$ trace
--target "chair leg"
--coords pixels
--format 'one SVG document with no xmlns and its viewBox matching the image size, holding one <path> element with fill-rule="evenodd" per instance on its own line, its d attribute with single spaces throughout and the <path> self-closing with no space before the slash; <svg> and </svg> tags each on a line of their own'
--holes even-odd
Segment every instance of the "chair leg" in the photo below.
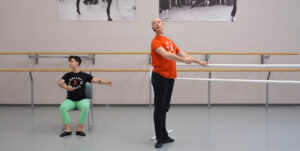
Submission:
<svg viewBox="0 0 300 151">
<path fill-rule="evenodd" d="M 90 125 L 89 116 L 90 112 L 89 110 L 88 117 L 88 131 L 90 131 Z"/>
<path fill-rule="evenodd" d="M 91 98 L 91 116 L 92 120 L 91 118 L 92 126 L 93 127 L 94 126 L 94 122 L 93 113 L 93 100 Z"/>
<path fill-rule="evenodd" d="M 93 103 L 91 98 L 90 100 L 90 108 L 88 116 L 88 128 L 89 132 L 93 127 L 94 125 L 93 112 Z M 90 113 L 91 115 L 91 125 L 90 122 Z"/>
</svg>

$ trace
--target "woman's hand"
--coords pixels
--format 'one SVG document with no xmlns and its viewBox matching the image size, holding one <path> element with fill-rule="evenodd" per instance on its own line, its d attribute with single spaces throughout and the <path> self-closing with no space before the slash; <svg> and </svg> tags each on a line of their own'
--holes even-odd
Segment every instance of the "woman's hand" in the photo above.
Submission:
<svg viewBox="0 0 300 151">
<path fill-rule="evenodd" d="M 107 81 L 107 83 L 105 83 L 111 87 L 113 86 L 113 85 L 112 81 Z"/>
<path fill-rule="evenodd" d="M 72 86 L 68 85 L 64 87 L 67 91 L 74 91 L 75 90 Z"/>
</svg>

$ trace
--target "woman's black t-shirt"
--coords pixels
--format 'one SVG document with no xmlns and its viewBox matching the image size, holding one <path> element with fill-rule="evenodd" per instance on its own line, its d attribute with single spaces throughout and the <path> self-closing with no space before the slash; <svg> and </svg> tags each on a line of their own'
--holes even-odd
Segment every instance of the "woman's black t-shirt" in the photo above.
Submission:
<svg viewBox="0 0 300 151">
<path fill-rule="evenodd" d="M 65 80 L 66 85 L 70 85 L 71 86 L 76 90 L 72 91 L 67 91 L 67 99 L 69 99 L 73 101 L 79 101 L 83 99 L 86 99 L 87 97 L 85 93 L 85 86 L 86 82 L 92 83 L 91 82 L 93 78 L 94 77 L 86 73 L 80 71 L 79 73 L 70 72 L 65 74 L 61 79 Z"/>
</svg>

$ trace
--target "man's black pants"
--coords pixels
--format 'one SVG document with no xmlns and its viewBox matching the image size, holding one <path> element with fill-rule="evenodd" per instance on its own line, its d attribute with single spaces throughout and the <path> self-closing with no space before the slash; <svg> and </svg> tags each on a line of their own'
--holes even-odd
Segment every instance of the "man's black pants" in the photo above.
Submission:
<svg viewBox="0 0 300 151">
<path fill-rule="evenodd" d="M 168 134 L 166 128 L 166 113 L 169 111 L 171 98 L 172 93 L 174 84 L 174 79 L 168 79 L 163 77 L 157 73 L 153 72 L 152 73 L 152 77 L 151 79 L 154 91 L 154 107 L 155 105 L 154 114 L 154 119 L 156 138 L 158 140 L 162 140 L 167 138 L 168 136 Z"/>
</svg>

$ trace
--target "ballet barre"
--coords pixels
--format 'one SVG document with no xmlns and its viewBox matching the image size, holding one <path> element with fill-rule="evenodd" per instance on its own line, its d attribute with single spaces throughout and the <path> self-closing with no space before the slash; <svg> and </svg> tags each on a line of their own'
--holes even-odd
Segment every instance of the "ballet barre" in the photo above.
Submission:
<svg viewBox="0 0 300 151">
<path fill-rule="evenodd" d="M 152 54 L 148 51 L 109 51 L 105 52 L 97 51 L 2 51 L 1 50 L 0 55 L 28 55 L 29 59 L 34 59 L 36 65 L 37 63 L 38 65 L 40 57 L 41 58 L 66 58 L 70 57 L 67 55 L 84 55 L 79 57 L 90 60 L 92 60 L 92 63 L 95 64 L 96 59 L 95 55 L 139 55 L 144 54 L 149 55 L 149 65 L 151 62 L 151 58 L 150 54 Z M 270 55 L 299 55 L 299 53 L 297 52 L 199 52 L 195 51 L 193 52 L 185 52 L 188 54 L 201 55 L 205 55 L 205 59 L 207 62 L 211 54 L 212 55 L 257 55 L 261 56 L 261 64 L 265 63 L 264 62 L 264 59 L 266 59 L 270 57 Z"/>
<path fill-rule="evenodd" d="M 69 72 L 73 70 L 70 69 L 0 69 L 0 72 Z M 80 69 L 80 71 L 87 72 L 149 72 L 149 69 Z"/>
<path fill-rule="evenodd" d="M 300 70 L 300 69 L 177 69 L 177 72 L 299 72 Z M 68 72 L 73 71 L 70 69 L 0 69 L 0 72 Z M 148 72 L 152 69 L 80 69 L 80 71 L 87 72 Z"/>
<path fill-rule="evenodd" d="M 300 69 L 177 69 L 178 72 L 208 72 L 210 73 L 210 77 L 208 78 L 212 79 L 211 78 L 211 72 L 268 72 L 268 76 L 267 80 L 269 80 L 271 71 L 272 72 L 299 72 L 300 70 Z M 33 87 L 34 81 L 32 73 L 35 72 L 68 72 L 73 71 L 70 69 L 0 69 L 0 72 L 29 72 L 29 75 L 31 83 L 31 107 L 34 108 L 34 89 Z M 149 105 L 151 108 L 152 101 L 151 103 L 152 98 L 151 93 L 152 95 L 151 78 L 152 69 L 81 69 L 81 71 L 86 72 L 137 72 L 148 72 L 150 73 L 149 77 L 150 87 L 149 92 L 150 90 L 150 101 Z M 214 80 L 206 80 L 209 82 L 208 90 L 209 92 L 208 106 L 210 109 L 210 82 Z M 275 82 L 274 80 L 270 82 L 264 82 L 268 84 L 270 83 Z M 267 97 L 267 101 L 266 105 L 268 108 L 268 94 Z M 178 78 L 178 80 L 183 80 L 182 78 Z M 268 92 L 268 85 L 267 86 L 267 94 Z M 286 81 L 286 83 L 290 82 L 291 81 Z"/>
<path fill-rule="evenodd" d="M 275 67 L 300 67 L 300 64 L 209 64 L 205 67 L 201 66 L 200 65 L 195 63 L 191 64 L 189 64 L 177 63 L 177 66 L 198 66 L 203 68 L 210 67 L 256 67 L 260 68 Z"/>
<path fill-rule="evenodd" d="M 286 80 L 262 80 L 246 79 L 221 79 L 205 78 L 178 78 L 175 80 L 185 80 L 202 81 L 209 81 L 226 82 L 237 82 L 254 83 L 269 83 L 286 84 L 300 84 L 300 81 Z"/>
<path fill-rule="evenodd" d="M 208 78 L 177 78 L 177 80 L 185 80 L 202 81 L 208 81 L 208 106 L 210 109 L 211 103 L 211 96 L 210 92 L 211 90 L 210 83 L 211 81 L 218 82 L 235 82 L 252 83 L 265 83 L 266 85 L 266 102 L 265 104 L 267 109 L 269 106 L 269 85 L 270 83 L 279 84 L 300 84 L 300 81 L 286 80 L 269 80 L 270 76 L 270 72 L 269 71 L 267 78 L 267 80 L 247 79 L 215 79 L 211 78 L 211 76 Z"/>
<path fill-rule="evenodd" d="M 295 68 L 300 67 L 300 64 L 209 64 L 203 68 L 216 67 L 244 67 L 251 68 L 249 67 L 264 68 L 268 68 L 267 69 L 180 69 L 182 71 L 186 72 L 209 71 L 209 73 L 208 78 L 176 78 L 179 80 L 185 80 L 204 81 L 208 81 L 208 108 L 210 108 L 211 104 L 211 83 L 212 81 L 219 82 L 237 82 L 258 83 L 265 83 L 266 85 L 266 108 L 270 107 L 269 106 L 269 84 L 271 83 L 286 84 L 300 84 L 300 81 L 279 80 L 270 80 L 271 71 L 272 72 L 296 72 L 300 71 L 300 69 L 274 69 L 279 67 L 282 68 Z M 242 79 L 213 79 L 211 73 L 212 72 L 217 72 L 215 71 L 222 72 L 268 72 L 267 79 L 268 80 L 262 80 Z M 198 64 L 185 64 L 179 63 L 178 66 L 184 66 L 188 65 L 193 66 L 198 65 L 196 66 L 202 67 Z M 273 69 L 269 69 L 268 69 L 269 68 L 271 68 Z"/>
<path fill-rule="evenodd" d="M 269 85 L 270 83 L 289 84 L 300 84 L 300 81 L 282 80 L 270 80 L 271 71 L 272 72 L 299 72 L 300 70 L 300 69 L 275 69 L 271 68 L 273 69 L 177 69 L 177 72 L 209 72 L 209 77 L 207 78 L 178 78 L 175 80 L 187 80 L 208 81 L 208 99 L 207 104 L 209 109 L 211 106 L 211 83 L 212 81 L 216 81 L 221 82 L 219 81 L 226 82 L 239 82 L 258 83 L 265 83 L 266 85 L 266 102 L 265 104 L 267 109 L 269 106 Z M 214 72 L 266 72 L 268 73 L 267 78 L 267 80 L 261 80 L 241 79 L 213 79 L 211 73 Z M 277 64 L 269 65 L 253 64 L 255 65 L 249 64 L 213 64 L 216 66 L 222 65 L 227 66 L 251 67 L 259 67 L 300 67 L 300 65 L 298 64 L 283 64 L 285 65 Z M 150 85 L 149 92 L 149 106 L 151 109 L 152 103 L 152 94 L 151 77 L 153 68 L 152 67 L 149 71 L 149 81 Z"/>
<path fill-rule="evenodd" d="M 35 60 L 35 64 L 38 64 L 40 58 L 62 58 L 64 59 L 69 57 L 69 55 L 80 55 L 81 58 L 91 60 L 94 65 L 96 60 L 95 54 L 96 55 L 104 55 L 117 54 L 121 55 L 126 54 L 149 54 L 146 52 L 95 52 L 89 51 L 89 52 L 71 51 L 66 51 L 62 52 L 58 51 L 44 52 L 40 52 L 36 51 L 28 52 L 22 51 L 24 52 L 11 52 L 7 51 L 5 52 L 0 52 L 0 55 L 28 55 L 29 59 L 33 59 Z"/>
<path fill-rule="evenodd" d="M 43 55 L 67 55 L 65 54 L 81 55 L 85 54 L 90 55 L 95 54 L 95 55 L 114 54 L 150 54 L 150 52 L 146 51 L 110 51 L 106 52 L 96 51 L 0 51 L 0 55 L 34 55 L 38 54 Z M 297 52 L 200 52 L 194 51 L 196 52 L 185 52 L 188 54 L 192 54 L 203 55 L 207 54 L 214 55 L 299 55 L 299 53 Z"/>
</svg>

